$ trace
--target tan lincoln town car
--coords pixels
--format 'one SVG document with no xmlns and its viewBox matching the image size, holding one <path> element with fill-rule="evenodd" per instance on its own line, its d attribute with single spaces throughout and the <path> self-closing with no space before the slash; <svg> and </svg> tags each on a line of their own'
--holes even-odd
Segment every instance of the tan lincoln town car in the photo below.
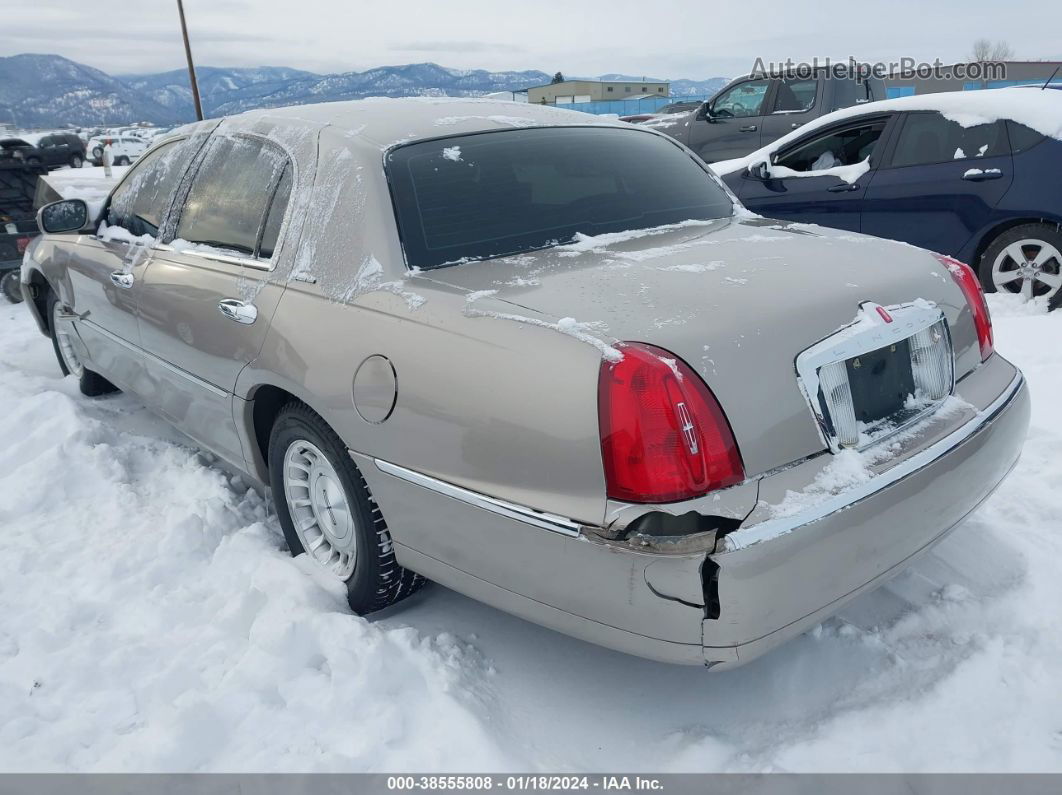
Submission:
<svg viewBox="0 0 1062 795">
<path fill-rule="evenodd" d="M 551 108 L 473 100 L 368 100 L 252 112 L 182 127 L 143 155 L 100 207 L 69 199 L 41 208 L 42 235 L 25 255 L 21 288 L 41 330 L 53 340 L 60 366 L 91 396 L 118 389 L 133 393 L 201 446 L 270 488 L 288 546 L 346 584 L 351 608 L 360 615 L 394 604 L 429 579 L 513 614 L 604 646 L 653 659 L 722 668 L 741 664 L 822 621 L 854 597 L 891 578 L 956 527 L 1005 478 L 1019 456 L 1029 419 L 1029 397 L 1021 372 L 994 350 L 991 321 L 976 279 L 964 264 L 910 246 L 752 215 L 682 144 L 651 130 Z"/>
</svg>

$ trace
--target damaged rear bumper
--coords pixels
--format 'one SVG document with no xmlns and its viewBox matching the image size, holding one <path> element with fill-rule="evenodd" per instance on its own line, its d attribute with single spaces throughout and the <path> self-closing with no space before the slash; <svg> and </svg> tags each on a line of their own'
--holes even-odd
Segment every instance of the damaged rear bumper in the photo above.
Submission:
<svg viewBox="0 0 1062 795">
<path fill-rule="evenodd" d="M 352 453 L 389 523 L 399 563 L 459 592 L 545 626 L 623 652 L 667 662 L 729 667 L 745 663 L 827 618 L 849 600 L 885 582 L 944 537 L 990 494 L 1017 462 L 1029 421 L 1029 394 L 1020 372 L 997 354 L 956 385 L 961 411 L 929 422 L 907 452 L 901 449 L 868 479 L 844 491 L 779 516 L 787 494 L 806 490 L 834 457 L 826 453 L 737 488 L 732 494 L 664 507 L 676 516 L 702 514 L 725 518 L 727 534 L 711 538 L 698 551 L 677 546 L 672 550 L 604 539 L 602 528 L 586 528 L 564 519 L 482 497 L 385 462 Z M 621 506 L 609 515 L 626 526 L 661 506 Z"/>
</svg>

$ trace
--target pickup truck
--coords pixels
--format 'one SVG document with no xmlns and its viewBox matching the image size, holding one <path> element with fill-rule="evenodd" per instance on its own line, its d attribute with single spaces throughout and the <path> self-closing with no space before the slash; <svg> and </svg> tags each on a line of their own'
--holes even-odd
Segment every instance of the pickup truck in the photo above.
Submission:
<svg viewBox="0 0 1062 795">
<path fill-rule="evenodd" d="M 814 119 L 841 108 L 887 98 L 884 83 L 879 77 L 862 79 L 855 75 L 837 76 L 822 69 L 808 76 L 776 77 L 752 75 L 735 79 L 696 109 L 685 114 L 667 116 L 645 122 L 647 126 L 669 135 L 686 145 L 708 163 L 741 157 L 752 152 Z"/>
<path fill-rule="evenodd" d="M 19 272 L 24 252 L 31 239 L 39 233 L 34 211 L 34 202 L 39 176 L 48 172 L 44 166 L 28 164 L 19 160 L 0 160 L 0 292 L 12 302 L 22 301 L 19 284 Z"/>
</svg>

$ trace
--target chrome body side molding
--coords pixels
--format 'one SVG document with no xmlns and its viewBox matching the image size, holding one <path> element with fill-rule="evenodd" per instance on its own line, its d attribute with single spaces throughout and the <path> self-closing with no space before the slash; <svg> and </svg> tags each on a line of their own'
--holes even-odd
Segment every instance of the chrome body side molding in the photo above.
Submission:
<svg viewBox="0 0 1062 795">
<path fill-rule="evenodd" d="M 495 498 L 451 484 L 441 480 L 389 462 L 378 459 L 373 459 L 376 466 L 380 471 L 411 483 L 474 506 L 536 527 L 570 537 L 580 537 L 580 525 L 567 518 L 535 510 L 531 508 Z"/>
<path fill-rule="evenodd" d="M 150 360 L 174 374 L 184 378 L 199 387 L 219 397 L 228 397 L 231 393 L 184 370 L 132 343 L 114 334 L 88 319 L 79 318 L 78 322 L 83 323 L 90 327 L 96 332 L 110 340 Z"/>
</svg>

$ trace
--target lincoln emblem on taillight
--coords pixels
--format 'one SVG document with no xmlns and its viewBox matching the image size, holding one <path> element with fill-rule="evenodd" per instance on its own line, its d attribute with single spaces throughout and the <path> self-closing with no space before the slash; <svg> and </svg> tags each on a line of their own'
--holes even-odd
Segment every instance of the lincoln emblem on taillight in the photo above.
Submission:
<svg viewBox="0 0 1062 795">
<path fill-rule="evenodd" d="M 691 455 L 696 455 L 699 451 L 696 428 L 692 420 L 692 417 L 685 402 L 678 402 L 676 406 L 677 415 L 681 424 L 681 429 L 687 447 Z"/>
</svg>

